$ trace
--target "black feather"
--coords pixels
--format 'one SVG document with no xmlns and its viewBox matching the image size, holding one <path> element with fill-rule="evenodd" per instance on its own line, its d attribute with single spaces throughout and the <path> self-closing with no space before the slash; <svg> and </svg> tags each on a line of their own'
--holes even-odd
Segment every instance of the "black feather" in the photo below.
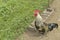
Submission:
<svg viewBox="0 0 60 40">
<path fill-rule="evenodd" d="M 35 22 L 35 26 L 38 31 L 39 27 L 39 26 L 36 25 L 36 20 Z"/>
<path fill-rule="evenodd" d="M 49 31 L 52 31 L 54 28 L 58 28 L 58 24 L 56 23 L 51 23 L 47 25 L 49 26 L 48 27 Z"/>
</svg>

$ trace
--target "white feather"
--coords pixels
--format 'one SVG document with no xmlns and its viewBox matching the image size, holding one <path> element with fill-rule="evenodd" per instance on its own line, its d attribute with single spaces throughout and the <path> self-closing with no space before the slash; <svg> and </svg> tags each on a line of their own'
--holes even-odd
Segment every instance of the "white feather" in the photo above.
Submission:
<svg viewBox="0 0 60 40">
<path fill-rule="evenodd" d="M 35 21 L 36 21 L 36 25 L 39 26 L 43 25 L 43 20 L 39 13 L 38 14 Z"/>
</svg>

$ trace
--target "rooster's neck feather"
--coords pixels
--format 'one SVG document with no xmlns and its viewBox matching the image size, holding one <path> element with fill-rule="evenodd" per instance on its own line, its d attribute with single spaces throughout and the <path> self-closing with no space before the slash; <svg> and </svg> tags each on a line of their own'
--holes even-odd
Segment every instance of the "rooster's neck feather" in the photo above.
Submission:
<svg viewBox="0 0 60 40">
<path fill-rule="evenodd" d="M 35 18 L 42 20 L 42 18 L 40 14 L 38 13 L 37 17 Z"/>
</svg>

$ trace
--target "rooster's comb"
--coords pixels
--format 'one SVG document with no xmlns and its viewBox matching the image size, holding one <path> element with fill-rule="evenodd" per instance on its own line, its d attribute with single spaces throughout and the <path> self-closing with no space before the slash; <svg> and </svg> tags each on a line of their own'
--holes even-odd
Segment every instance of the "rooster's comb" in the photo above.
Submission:
<svg viewBox="0 0 60 40">
<path fill-rule="evenodd" d="M 34 10 L 34 13 L 40 12 L 40 10 Z"/>
<path fill-rule="evenodd" d="M 34 16 L 37 16 L 38 14 L 38 13 L 42 12 L 39 10 L 34 10 Z"/>
</svg>

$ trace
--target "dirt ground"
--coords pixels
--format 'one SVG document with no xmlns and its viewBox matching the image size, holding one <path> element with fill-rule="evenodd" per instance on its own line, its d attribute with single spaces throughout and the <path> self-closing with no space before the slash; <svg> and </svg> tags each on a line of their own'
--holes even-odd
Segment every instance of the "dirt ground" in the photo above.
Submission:
<svg viewBox="0 0 60 40">
<path fill-rule="evenodd" d="M 48 33 L 46 34 L 48 35 L 40 36 L 40 34 L 33 29 L 30 29 L 26 31 L 23 35 L 23 40 L 60 40 L 60 0 L 55 0 L 52 5 L 51 7 L 56 9 L 55 10 L 53 14 L 45 21 L 48 23 L 54 23 L 52 22 L 57 23 L 59 24 L 59 28 L 58 29 L 54 29 L 54 30 Z"/>
</svg>

